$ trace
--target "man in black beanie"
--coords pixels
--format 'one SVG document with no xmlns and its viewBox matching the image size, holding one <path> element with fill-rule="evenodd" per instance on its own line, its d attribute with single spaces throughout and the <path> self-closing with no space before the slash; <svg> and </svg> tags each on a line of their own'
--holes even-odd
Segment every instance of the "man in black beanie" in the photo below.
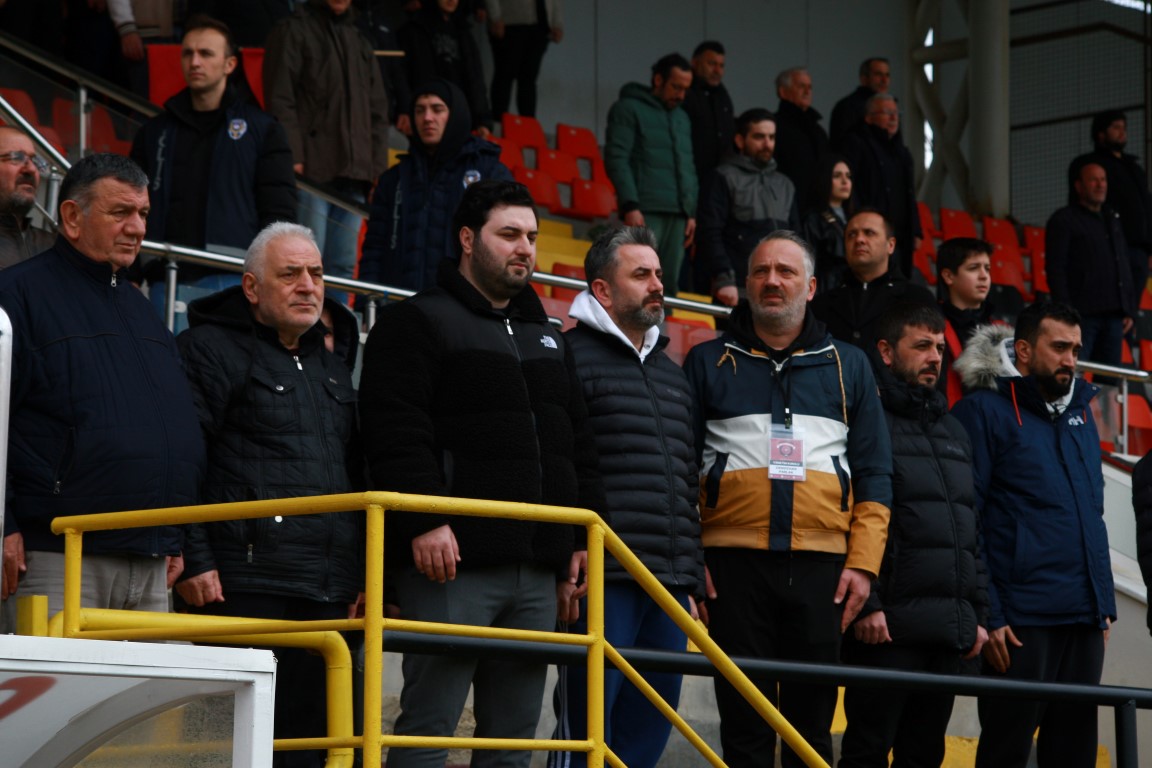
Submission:
<svg viewBox="0 0 1152 768">
<path fill-rule="evenodd" d="M 455 85 L 441 78 L 427 82 L 415 90 L 410 150 L 399 163 L 382 174 L 373 195 L 358 279 L 418 291 L 436 284 L 437 267 L 443 258 L 453 255 L 458 234 L 452 231 L 451 220 L 467 186 L 482 179 L 511 180 L 511 172 L 499 161 L 500 147 L 470 133 L 472 121 L 465 94 Z"/>
</svg>

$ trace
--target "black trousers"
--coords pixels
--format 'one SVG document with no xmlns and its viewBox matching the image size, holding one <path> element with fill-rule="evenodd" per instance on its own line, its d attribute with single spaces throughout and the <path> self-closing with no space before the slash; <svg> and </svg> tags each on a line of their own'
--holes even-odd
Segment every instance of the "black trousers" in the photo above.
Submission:
<svg viewBox="0 0 1152 768">
<path fill-rule="evenodd" d="M 536 83 L 544 55 L 549 42 L 548 31 L 540 25 L 510 25 L 505 27 L 505 33 L 502 39 L 490 37 L 493 53 L 493 76 L 491 88 L 491 103 L 494 119 L 498 120 L 509 108 L 513 83 L 516 84 L 518 113 L 523 116 L 536 117 L 537 91 Z"/>
<path fill-rule="evenodd" d="M 844 703 L 847 725 L 843 738 L 838 768 L 889 768 L 888 753 L 893 752 L 892 768 L 939 768 L 945 756 L 945 735 L 954 704 L 954 695 L 943 693 L 857 686 L 846 687 Z M 850 631 L 845 639 L 844 660 L 854 665 L 953 675 L 961 670 L 959 654 L 889 643 L 871 645 L 855 640 Z"/>
<path fill-rule="evenodd" d="M 707 548 L 706 559 L 718 596 L 708 602 L 710 635 L 728 655 L 830 663 L 839 663 L 841 607 L 832 602 L 843 566 L 843 556 L 818 553 L 773 553 L 749 549 Z M 773 766 L 777 734 L 728 682 L 717 676 L 715 683 L 723 758 L 731 768 Z M 832 761 L 831 727 L 837 699 L 837 686 L 755 679 L 760 690 L 826 761 Z M 781 761 L 784 768 L 792 768 L 804 765 L 792 750 L 782 745 Z"/>
<path fill-rule="evenodd" d="M 305 649 L 267 646 L 277 658 L 276 685 L 274 707 L 274 737 L 279 739 L 327 736 L 325 669 L 323 658 Z M 194 611 L 202 614 L 285 620 L 345 619 L 348 615 L 348 605 L 344 603 L 326 603 L 304 599 L 262 594 L 225 591 L 225 602 L 211 604 Z M 323 768 L 328 752 L 319 750 L 275 751 L 273 768 Z"/>
<path fill-rule="evenodd" d="M 976 768 L 1022 768 L 1027 764 L 1031 750 L 1033 734 L 1038 726 L 1037 762 L 1040 767 L 1091 768 L 1096 765 L 1098 735 L 1096 707 L 1090 704 L 981 697 L 977 702 L 981 731 L 975 763 Z M 1004 678 L 1091 684 L 1098 684 L 1101 677 L 1104 654 L 1103 632 L 1099 628 L 1084 624 L 1040 627 L 1018 626 L 1012 628 L 1022 646 L 1016 649 L 1009 645 L 1010 666 Z M 1001 676 L 985 664 L 984 674 Z"/>
</svg>

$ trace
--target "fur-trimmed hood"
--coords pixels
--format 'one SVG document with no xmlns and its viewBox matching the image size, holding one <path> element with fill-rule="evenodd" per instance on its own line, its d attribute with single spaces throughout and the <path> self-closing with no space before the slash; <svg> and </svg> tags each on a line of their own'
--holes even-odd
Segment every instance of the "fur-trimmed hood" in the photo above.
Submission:
<svg viewBox="0 0 1152 768">
<path fill-rule="evenodd" d="M 1015 366 L 1014 331 L 1012 326 L 995 324 L 978 326 L 960 356 L 954 363 L 955 370 L 960 374 L 965 391 L 980 389 L 997 389 L 996 378 L 1004 376 L 1022 376 Z"/>
</svg>

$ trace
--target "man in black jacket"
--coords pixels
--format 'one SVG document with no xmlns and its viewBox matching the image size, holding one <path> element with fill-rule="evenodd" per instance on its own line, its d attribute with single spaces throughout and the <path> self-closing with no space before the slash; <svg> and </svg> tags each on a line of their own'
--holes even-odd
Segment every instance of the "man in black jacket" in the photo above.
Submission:
<svg viewBox="0 0 1152 768">
<path fill-rule="evenodd" d="M 325 348 L 325 326 L 319 322 L 324 299 L 322 258 L 309 229 L 291 223 L 275 223 L 260 232 L 247 253 L 242 285 L 193 302 L 189 310 L 191 328 L 178 337 L 208 447 L 208 469 L 202 496 L 205 503 L 276 499 L 350 492 L 360 485 L 360 452 L 356 432 L 355 393 L 351 377 L 358 341 L 356 322 L 347 310 L 331 300 L 335 346 L 347 351 L 341 360 Z M 363 533 L 359 514 L 349 512 L 188 525 L 184 550 L 186 569 L 176 591 L 200 613 L 293 620 L 353 618 L 363 582 Z M 325 736 L 325 668 L 320 658 L 301 649 L 275 648 L 279 662 L 275 726 L 277 738 Z M 277 752 L 274 766 L 323 766 L 324 751 Z"/>
<path fill-rule="evenodd" d="M 799 208 L 804 211 L 812 207 L 825 208 L 828 199 L 820 200 L 816 192 L 822 185 L 818 182 L 821 163 L 829 152 L 828 135 L 820 124 L 821 114 L 812 107 L 813 85 L 810 73 L 803 67 L 792 67 L 781 72 L 776 78 L 776 90 L 780 100 L 776 113 L 776 143 L 775 156 L 779 171 L 790 179 L 795 186 Z"/>
<path fill-rule="evenodd" d="M 569 313 L 579 324 L 566 335 L 587 402 L 605 486 L 606 509 L 613 529 L 680 603 L 695 614 L 695 596 L 704 594 L 705 584 L 697 502 L 698 476 L 691 422 L 692 393 L 686 375 L 664 352 L 669 340 L 658 332 L 664 317 L 662 274 L 654 236 L 646 228 L 628 227 L 604 233 L 590 249 L 584 263 L 589 288 L 576 296 Z M 686 635 L 615 560 L 605 562 L 605 637 L 613 646 L 684 650 Z M 605 734 L 608 745 L 631 768 L 652 768 L 659 760 L 672 726 L 619 671 L 606 671 Z M 565 670 L 567 738 L 586 739 L 587 694 L 585 669 Z M 645 678 L 674 709 L 679 699 L 681 675 L 671 673 L 645 674 Z M 573 604 L 568 612 L 577 633 L 588 631 L 579 605 Z M 571 768 L 586 765 L 586 753 L 571 753 Z"/>
<path fill-rule="evenodd" d="M 567 342 L 552 326 L 529 282 L 535 264 L 536 214 L 527 188 L 515 182 L 486 180 L 468 186 L 453 221 L 460 243 L 459 261 L 442 261 L 438 285 L 383 310 L 367 341 L 361 384 L 361 423 L 372 487 L 407 493 L 583 507 L 599 511 L 603 505 L 594 440 Z M 387 555 L 403 619 L 547 631 L 555 626 L 557 600 L 569 601 L 586 563 L 582 529 L 522 520 L 392 512 L 389 516 L 388 541 L 399 546 Z M 473 685 L 477 737 L 532 738 L 535 733 L 545 686 L 546 665 L 534 661 L 406 654 L 397 735 L 451 736 Z M 446 750 L 390 749 L 390 768 L 444 763 Z M 530 752 L 483 751 L 473 765 L 528 766 Z"/>
<path fill-rule="evenodd" d="M 986 572 L 977 552 L 977 523 L 969 441 L 963 426 L 947 413 L 947 399 L 935 388 L 944 349 L 944 319 L 933 307 L 917 304 L 897 304 L 880 321 L 878 350 L 885 366 L 879 373 L 880 392 L 892 438 L 894 495 L 884 561 L 866 604 L 846 636 L 843 656 L 852 664 L 925 672 L 959 673 L 963 661 L 977 658 L 986 639 Z M 850 768 L 887 764 L 889 751 L 894 750 L 896 765 L 940 765 L 945 755 L 944 737 L 955 697 L 950 694 L 852 686 L 844 693 L 847 722 L 839 767 Z"/>
<path fill-rule="evenodd" d="M 189 20 L 182 44 L 182 69 L 188 86 L 167 101 L 164 112 L 144 123 L 134 139 L 131 155 L 149 176 L 152 211 L 148 221 L 147 238 L 200 249 L 230 249 L 238 256 L 265 226 L 276 221 L 295 221 L 297 200 L 291 150 L 283 127 L 228 83 L 237 63 L 236 49 L 227 25 L 202 15 Z M 181 289 L 176 296 L 183 303 L 239 283 L 238 275 L 208 267 L 187 264 L 180 269 Z M 142 275 L 149 283 L 154 306 L 163 314 L 165 297 L 165 259 L 144 259 Z M 176 331 L 186 328 L 186 316 L 180 311 Z"/>
</svg>

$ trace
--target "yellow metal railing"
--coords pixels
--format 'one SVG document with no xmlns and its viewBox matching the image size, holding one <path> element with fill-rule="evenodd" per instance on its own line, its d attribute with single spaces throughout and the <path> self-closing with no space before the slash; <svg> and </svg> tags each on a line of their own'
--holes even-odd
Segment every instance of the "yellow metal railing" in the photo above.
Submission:
<svg viewBox="0 0 1152 768">
<path fill-rule="evenodd" d="M 604 664 L 606 656 L 715 767 L 725 766 L 722 760 L 605 640 L 603 582 L 605 551 L 612 555 L 810 768 L 828 765 L 699 626 L 598 515 L 588 510 L 542 505 L 411 495 L 387 492 L 365 493 L 183 507 L 56 518 L 51 529 L 65 537 L 64 611 L 52 620 L 50 631 L 64 637 L 132 640 L 185 639 L 231 644 L 298 645 L 321 649 L 328 665 L 329 703 L 329 737 L 276 740 L 275 749 L 328 749 L 330 768 L 349 766 L 352 748 L 362 748 L 364 768 L 380 768 L 383 747 L 583 751 L 592 767 L 624 765 L 604 743 Z M 86 609 L 79 606 L 83 533 L 103 530 L 348 511 L 357 509 L 366 511 L 365 617 L 360 620 L 284 621 Z M 419 622 L 385 618 L 383 613 L 384 519 L 386 510 L 515 519 L 580 526 L 587 530 L 588 560 L 587 635 Z M 510 739 L 386 735 L 381 730 L 384 629 L 443 635 L 587 646 L 588 732 L 586 740 Z M 364 631 L 365 645 L 363 737 L 352 736 L 350 659 L 340 631 Z"/>
</svg>

